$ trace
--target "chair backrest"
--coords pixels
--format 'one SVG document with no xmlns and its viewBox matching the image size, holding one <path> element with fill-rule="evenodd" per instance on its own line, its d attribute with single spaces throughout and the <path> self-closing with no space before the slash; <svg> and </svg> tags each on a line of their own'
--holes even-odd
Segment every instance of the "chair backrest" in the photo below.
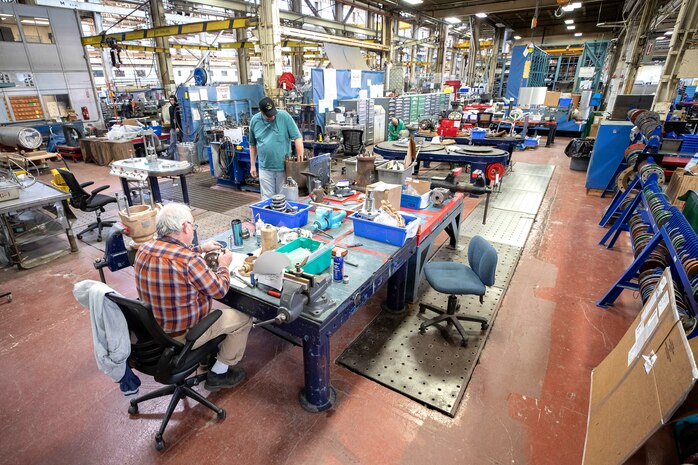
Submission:
<svg viewBox="0 0 698 465">
<path fill-rule="evenodd" d="M 65 183 L 69 188 L 71 196 L 71 203 L 75 208 L 84 209 L 87 198 L 89 198 L 90 194 L 82 188 L 80 184 L 75 177 L 72 172 L 64 168 L 59 168 L 58 170 Z"/>
<path fill-rule="evenodd" d="M 358 155 L 363 147 L 363 135 L 364 131 L 359 129 L 343 129 L 342 132 L 343 143 L 343 147 L 345 155 Z"/>
<path fill-rule="evenodd" d="M 469 243 L 468 252 L 468 258 L 470 267 L 478 276 L 485 286 L 492 286 L 495 281 L 495 277 L 497 261 L 497 253 L 493 246 L 486 240 L 480 236 L 474 236 Z"/>
<path fill-rule="evenodd" d="M 478 127 L 485 127 L 489 126 L 491 122 L 493 117 L 493 113 L 478 113 L 477 116 L 477 121 Z"/>
<path fill-rule="evenodd" d="M 131 337 L 131 353 L 129 359 L 131 366 L 141 372 L 153 376 L 160 373 L 158 365 L 161 361 L 163 352 L 170 349 L 172 357 L 181 351 L 183 345 L 166 334 L 157 323 L 149 306 L 144 302 L 123 297 L 110 293 L 106 297 L 119 306 L 126 320 Z"/>
</svg>

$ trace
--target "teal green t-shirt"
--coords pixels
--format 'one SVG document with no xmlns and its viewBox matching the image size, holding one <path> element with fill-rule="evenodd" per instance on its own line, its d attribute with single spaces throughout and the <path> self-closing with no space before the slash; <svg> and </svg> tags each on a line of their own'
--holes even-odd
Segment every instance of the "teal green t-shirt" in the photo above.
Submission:
<svg viewBox="0 0 698 465">
<path fill-rule="evenodd" d="M 285 157 L 291 153 L 291 142 L 296 139 L 301 138 L 300 131 L 291 116 L 286 112 L 282 110 L 278 110 L 274 121 L 269 122 L 264 119 L 261 112 L 254 115 L 250 121 L 249 132 L 249 142 L 251 146 L 256 146 L 257 150 L 260 169 L 271 171 L 284 171 L 284 163 Z"/>
</svg>

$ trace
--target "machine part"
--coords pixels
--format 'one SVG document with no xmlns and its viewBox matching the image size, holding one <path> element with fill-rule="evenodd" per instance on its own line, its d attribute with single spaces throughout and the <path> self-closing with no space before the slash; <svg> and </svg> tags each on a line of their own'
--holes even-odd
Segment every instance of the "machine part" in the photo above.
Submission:
<svg viewBox="0 0 698 465">
<path fill-rule="evenodd" d="M 266 224 L 261 231 L 261 247 L 262 249 L 261 254 L 267 251 L 274 250 L 278 247 L 278 229 L 272 225 Z"/>
<path fill-rule="evenodd" d="M 216 249 L 218 250 L 213 250 L 205 253 L 204 258 L 205 262 L 209 269 L 214 270 L 218 269 L 218 259 L 221 254 L 226 251 L 223 249 Z"/>
<path fill-rule="evenodd" d="M 616 185 L 619 191 L 625 191 L 630 181 L 632 176 L 634 175 L 635 171 L 633 167 L 628 167 L 619 174 L 616 179 Z"/>
<path fill-rule="evenodd" d="M 349 282 L 349 275 L 344 274 L 342 282 L 345 284 L 348 284 Z M 349 264 L 348 262 L 347 264 Z"/>
<path fill-rule="evenodd" d="M 372 155 L 368 156 L 357 156 L 357 162 L 356 185 L 364 187 L 377 181 L 377 177 L 376 167 L 375 165 L 376 157 Z"/>
<path fill-rule="evenodd" d="M 334 211 L 329 208 L 317 207 L 315 213 L 315 220 L 313 225 L 313 229 L 321 230 L 332 229 L 340 227 L 343 220 L 346 216 L 346 211 L 342 210 Z"/>
<path fill-rule="evenodd" d="M 230 273 L 230 275 L 233 279 L 234 278 L 245 285 L 247 287 L 252 288 L 255 286 L 254 285 L 237 275 L 234 271 Z"/>
<path fill-rule="evenodd" d="M 503 177 L 505 172 L 505 168 L 503 164 L 499 163 L 492 163 L 487 166 L 487 171 L 486 175 L 489 180 L 493 182 L 500 182 Z"/>
<path fill-rule="evenodd" d="M 665 182 L 665 176 L 663 168 L 658 165 L 654 163 L 648 163 L 640 168 L 639 173 L 643 183 L 646 183 L 652 174 L 656 174 L 657 178 L 657 182 L 661 187 Z"/>
<path fill-rule="evenodd" d="M 386 200 L 381 200 L 381 209 L 397 221 L 397 227 L 405 227 L 405 220 L 396 209 L 392 206 L 390 202 Z"/>
<path fill-rule="evenodd" d="M 448 114 L 448 119 L 451 120 L 459 121 L 461 120 L 463 115 L 462 112 L 458 111 L 453 111 Z"/>
<path fill-rule="evenodd" d="M 433 190 L 437 188 L 444 188 L 452 192 L 461 192 L 476 195 L 486 194 L 486 198 L 483 219 L 483 224 L 486 224 L 486 221 L 489 204 L 489 197 L 493 190 L 484 185 L 484 181 L 472 184 L 460 183 L 456 183 L 456 174 L 460 170 L 452 170 L 446 178 L 432 178 L 430 187 Z"/>
<path fill-rule="evenodd" d="M 314 186 L 311 192 L 310 196 L 312 201 L 318 203 L 325 203 L 324 198 L 325 192 L 321 182 L 319 179 L 314 179 Z"/>
<path fill-rule="evenodd" d="M 465 146 L 459 146 L 458 148 L 454 149 L 447 147 L 447 151 L 450 152 L 460 153 L 467 154 L 489 154 L 500 151 L 502 150 L 488 146 L 484 146 L 469 145 Z"/>
<path fill-rule="evenodd" d="M 445 188 L 434 188 L 431 194 L 430 199 L 434 207 L 441 207 L 450 197 L 451 199 L 452 194 L 450 190 Z"/>
<path fill-rule="evenodd" d="M 6 146 L 12 148 L 16 148 L 20 150 L 35 150 L 39 148 L 43 142 L 42 137 L 38 130 L 28 127 L 20 127 L 11 126 L 7 127 L 0 127 L 0 145 Z"/>
<path fill-rule="evenodd" d="M 196 86 L 204 86 L 207 84 L 208 80 L 208 72 L 203 68 L 195 68 L 193 73 L 194 75 L 194 79 Z"/>
<path fill-rule="evenodd" d="M 434 123 L 435 122 L 430 119 L 423 119 L 419 121 L 419 129 L 423 131 L 434 131 L 436 128 Z"/>
<path fill-rule="evenodd" d="M 277 194 L 272 196 L 271 201 L 270 209 L 276 211 L 281 212 L 285 212 L 287 208 L 286 196 L 282 194 Z"/>
<path fill-rule="evenodd" d="M 126 268 L 132 265 L 135 259 L 135 250 L 128 250 L 123 241 L 124 227 L 116 224 L 108 230 L 105 240 L 105 248 L 103 257 L 95 261 L 93 265 L 99 271 L 100 279 L 103 283 L 106 283 L 103 268 L 107 267 L 112 272 Z"/>
<path fill-rule="evenodd" d="M 282 186 L 282 193 L 286 198 L 288 200 L 293 202 L 297 202 L 299 198 L 299 191 L 298 184 L 290 175 Z"/>
</svg>

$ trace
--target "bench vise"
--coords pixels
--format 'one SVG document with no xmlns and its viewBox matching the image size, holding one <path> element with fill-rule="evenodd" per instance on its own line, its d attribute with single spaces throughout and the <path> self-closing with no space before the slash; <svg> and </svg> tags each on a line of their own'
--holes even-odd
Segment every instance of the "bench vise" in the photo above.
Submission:
<svg viewBox="0 0 698 465">
<path fill-rule="evenodd" d="M 313 315 L 320 315 L 334 305 L 335 301 L 324 295 L 331 282 L 331 278 L 328 274 L 315 275 L 296 270 L 285 272 L 278 310 L 275 318 L 254 324 L 255 327 L 271 324 L 292 323 L 305 311 Z"/>
</svg>

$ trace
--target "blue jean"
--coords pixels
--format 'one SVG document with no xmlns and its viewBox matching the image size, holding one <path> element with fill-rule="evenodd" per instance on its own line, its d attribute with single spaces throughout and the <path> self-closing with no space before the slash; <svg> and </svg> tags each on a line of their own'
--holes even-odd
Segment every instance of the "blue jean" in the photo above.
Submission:
<svg viewBox="0 0 698 465">
<path fill-rule="evenodd" d="M 260 189 L 262 200 L 270 199 L 273 195 L 281 193 L 283 184 L 285 180 L 285 171 L 271 171 L 259 169 L 259 175 Z"/>
<path fill-rule="evenodd" d="M 168 158 L 175 160 L 177 159 L 177 152 L 176 148 L 177 144 L 177 134 L 176 129 L 172 128 L 170 131 L 170 143 L 168 147 L 167 152 Z"/>
</svg>

